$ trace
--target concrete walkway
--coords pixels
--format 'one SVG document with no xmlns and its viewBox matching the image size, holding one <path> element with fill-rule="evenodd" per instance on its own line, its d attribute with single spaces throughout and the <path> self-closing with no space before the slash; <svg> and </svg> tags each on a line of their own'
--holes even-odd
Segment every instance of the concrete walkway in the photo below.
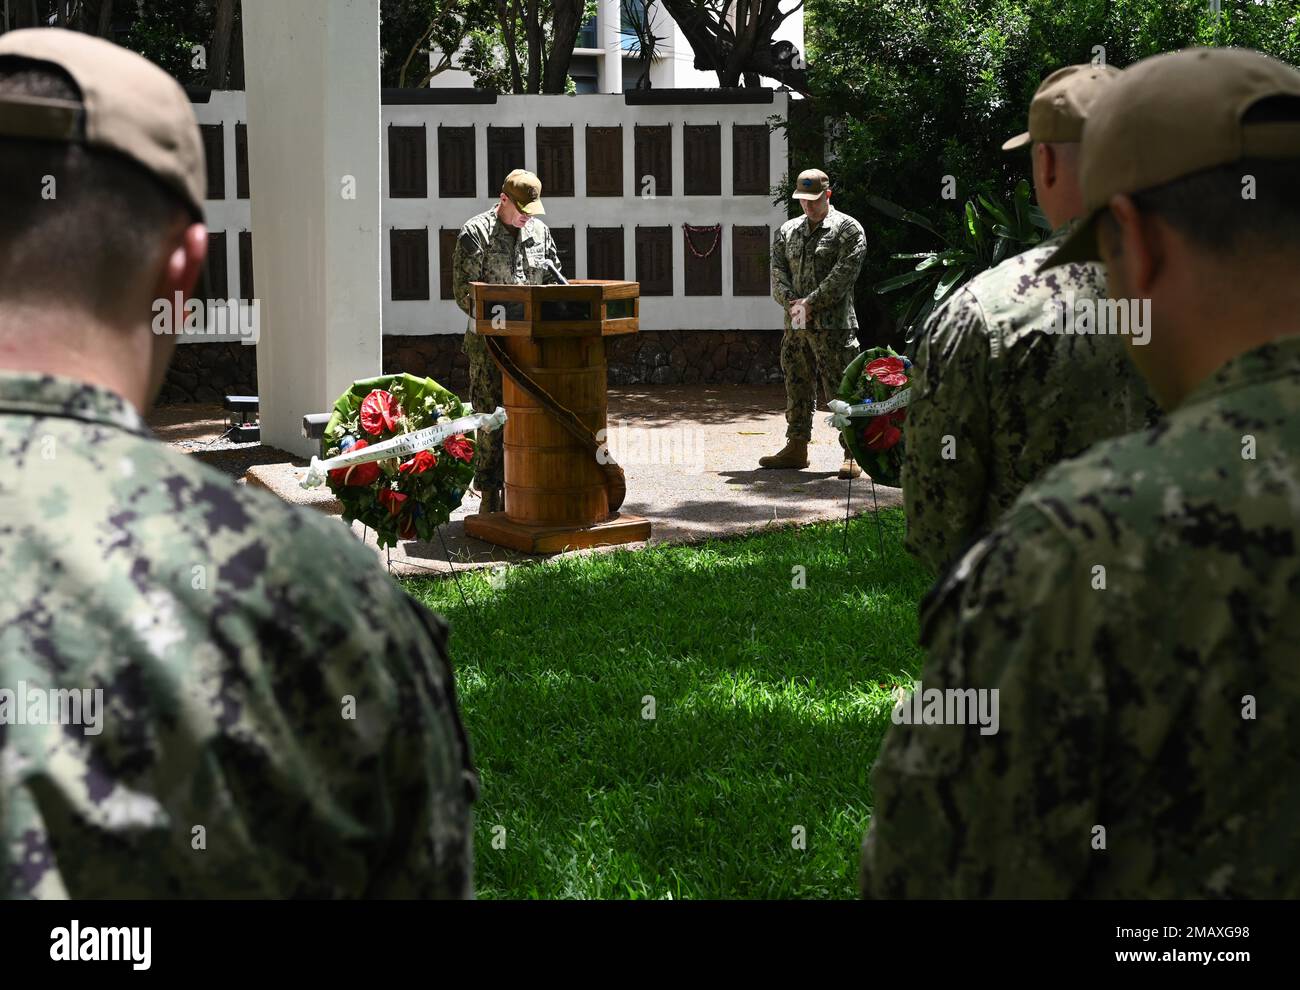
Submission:
<svg viewBox="0 0 1300 990">
<path fill-rule="evenodd" d="M 651 543 L 678 543 L 744 535 L 769 528 L 844 518 L 849 482 L 835 478 L 842 457 L 835 432 L 825 422 L 826 412 L 815 414 L 809 468 L 802 471 L 759 469 L 758 458 L 776 452 L 785 442 L 783 386 L 694 386 L 611 387 L 608 418 L 610 450 L 626 472 L 628 495 L 622 510 L 652 520 Z M 176 406 L 159 409 L 151 421 L 160 438 L 250 483 L 261 485 L 289 500 L 337 513 L 338 505 L 325 488 L 309 494 L 296 485 L 303 463 L 276 449 L 214 441 L 225 427 L 223 411 L 213 406 Z M 392 570 L 401 575 L 449 571 L 449 557 L 456 567 L 478 567 L 531 558 L 466 536 L 460 519 L 478 510 L 478 500 L 469 494 L 443 531 L 444 543 L 406 542 L 391 551 Z M 865 476 L 852 484 L 851 512 L 855 515 L 872 511 L 872 485 Z M 881 508 L 901 505 L 900 490 L 878 486 L 874 495 Z M 356 524 L 353 530 L 373 544 L 375 535 Z"/>
</svg>

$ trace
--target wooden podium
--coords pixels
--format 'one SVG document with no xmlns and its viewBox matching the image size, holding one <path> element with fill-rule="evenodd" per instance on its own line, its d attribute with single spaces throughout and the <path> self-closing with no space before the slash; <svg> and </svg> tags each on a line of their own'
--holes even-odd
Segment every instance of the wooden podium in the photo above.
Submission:
<svg viewBox="0 0 1300 990">
<path fill-rule="evenodd" d="M 509 417 L 503 429 L 505 511 L 466 516 L 465 531 L 478 539 L 528 553 L 545 553 L 647 540 L 651 529 L 648 519 L 621 513 L 611 506 L 610 469 L 602 468 L 588 444 L 580 441 L 555 413 L 503 368 L 503 403 Z M 472 281 L 475 331 L 498 342 L 510 363 L 595 435 L 606 428 L 607 402 L 604 336 L 637 332 L 639 325 L 639 282 L 605 280 L 575 280 L 567 285 L 499 285 Z"/>
</svg>

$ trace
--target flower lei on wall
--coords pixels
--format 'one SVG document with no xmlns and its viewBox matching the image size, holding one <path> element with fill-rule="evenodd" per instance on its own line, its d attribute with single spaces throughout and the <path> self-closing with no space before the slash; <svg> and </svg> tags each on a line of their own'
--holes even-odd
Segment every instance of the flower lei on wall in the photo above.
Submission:
<svg viewBox="0 0 1300 990">
<path fill-rule="evenodd" d="M 342 504 L 344 521 L 358 520 L 376 531 L 379 547 L 395 546 L 399 539 L 431 540 L 436 530 L 460 504 L 473 475 L 474 440 L 460 432 L 444 440 L 438 448 L 419 451 L 404 459 L 396 457 L 328 471 L 327 485 Z M 337 400 L 323 436 L 321 457 L 326 459 L 459 418 L 469 411 L 459 398 L 430 379 L 400 374 L 357 381 Z"/>
<path fill-rule="evenodd" d="M 837 398 L 828 404 L 832 414 L 827 421 L 839 430 L 855 460 L 873 480 L 892 487 L 900 486 L 904 447 L 902 426 L 911 394 L 909 383 L 910 360 L 887 347 L 878 347 L 862 352 L 845 370 Z"/>
</svg>

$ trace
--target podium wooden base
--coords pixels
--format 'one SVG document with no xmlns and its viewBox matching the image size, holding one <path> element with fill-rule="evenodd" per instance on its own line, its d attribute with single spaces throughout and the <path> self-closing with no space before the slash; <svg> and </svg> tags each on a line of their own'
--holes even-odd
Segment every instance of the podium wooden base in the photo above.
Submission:
<svg viewBox="0 0 1300 990">
<path fill-rule="evenodd" d="M 651 527 L 649 520 L 642 517 L 619 513 L 604 521 L 588 526 L 573 526 L 521 523 L 508 520 L 505 511 L 465 516 L 464 523 L 466 533 L 481 540 L 527 553 L 540 554 L 558 553 L 563 551 L 644 541 L 650 537 Z"/>
</svg>

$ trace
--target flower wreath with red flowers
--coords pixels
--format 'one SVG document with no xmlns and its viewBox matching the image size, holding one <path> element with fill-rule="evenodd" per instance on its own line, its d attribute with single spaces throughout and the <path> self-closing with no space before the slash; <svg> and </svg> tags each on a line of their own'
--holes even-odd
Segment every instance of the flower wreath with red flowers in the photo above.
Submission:
<svg viewBox="0 0 1300 990">
<path fill-rule="evenodd" d="M 434 449 L 422 450 L 403 460 L 396 457 L 328 471 L 327 484 L 342 504 L 344 521 L 358 520 L 376 531 L 379 547 L 392 547 L 400 540 L 432 540 L 436 530 L 460 504 L 473 475 L 474 440 L 464 434 L 454 434 Z M 336 402 L 321 442 L 322 460 L 459 418 L 469 411 L 459 398 L 430 379 L 400 373 L 355 382 Z"/>
<path fill-rule="evenodd" d="M 876 482 L 895 487 L 900 485 L 904 446 L 903 425 L 910 393 L 911 361 L 887 347 L 876 347 L 861 353 L 845 370 L 836 403 L 832 403 L 832 424 L 838 427 L 853 457 L 866 473 Z"/>
</svg>

